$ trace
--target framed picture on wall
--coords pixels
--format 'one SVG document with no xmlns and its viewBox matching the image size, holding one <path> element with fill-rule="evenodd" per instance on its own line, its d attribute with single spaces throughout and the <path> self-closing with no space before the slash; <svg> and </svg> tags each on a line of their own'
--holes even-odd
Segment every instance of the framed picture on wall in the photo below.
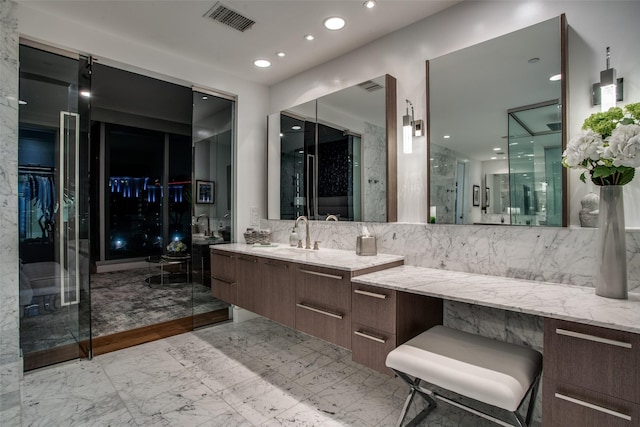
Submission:
<svg viewBox="0 0 640 427">
<path fill-rule="evenodd" d="M 480 202 L 479 197 L 480 197 L 479 192 L 480 194 L 480 186 L 478 185 L 473 185 L 473 206 L 480 206 Z"/>
<path fill-rule="evenodd" d="M 196 203 L 205 204 L 213 204 L 215 200 L 215 186 L 213 181 L 196 180 Z"/>
</svg>

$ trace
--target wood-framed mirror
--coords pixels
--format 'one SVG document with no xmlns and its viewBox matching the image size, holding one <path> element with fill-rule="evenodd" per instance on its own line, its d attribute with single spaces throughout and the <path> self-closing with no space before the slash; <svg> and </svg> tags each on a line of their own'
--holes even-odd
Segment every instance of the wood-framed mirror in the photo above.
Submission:
<svg viewBox="0 0 640 427">
<path fill-rule="evenodd" d="M 331 215 L 340 221 L 397 222 L 397 119 L 396 78 L 387 74 L 346 88 L 268 116 L 268 219 L 295 219 L 302 214 L 314 220 L 324 220 Z"/>
<path fill-rule="evenodd" d="M 563 15 L 491 40 L 426 61 L 428 188 L 427 197 L 430 223 L 548 226 L 567 226 L 568 210 L 567 171 L 562 167 L 561 156 L 567 142 L 568 94 L 567 77 L 567 23 Z M 480 186 L 479 201 L 475 207 L 474 186 Z"/>
</svg>

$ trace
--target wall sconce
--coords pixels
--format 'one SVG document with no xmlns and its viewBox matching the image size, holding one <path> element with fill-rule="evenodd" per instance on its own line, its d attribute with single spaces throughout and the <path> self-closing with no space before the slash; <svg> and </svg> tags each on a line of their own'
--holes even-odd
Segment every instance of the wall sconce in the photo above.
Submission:
<svg viewBox="0 0 640 427">
<path fill-rule="evenodd" d="M 610 67 L 610 48 L 606 47 L 606 69 L 600 72 L 600 82 L 592 85 L 592 106 L 599 105 L 601 106 L 601 112 L 607 112 L 610 108 L 615 107 L 617 102 L 623 101 L 623 78 L 617 78 L 615 69 Z"/>
<path fill-rule="evenodd" d="M 420 137 L 423 135 L 423 120 L 414 120 L 414 108 L 412 103 L 407 98 L 406 103 L 406 113 L 403 117 L 403 153 L 408 154 L 412 153 L 412 140 L 413 136 Z M 409 108 L 411 108 L 411 114 L 409 114 Z"/>
</svg>

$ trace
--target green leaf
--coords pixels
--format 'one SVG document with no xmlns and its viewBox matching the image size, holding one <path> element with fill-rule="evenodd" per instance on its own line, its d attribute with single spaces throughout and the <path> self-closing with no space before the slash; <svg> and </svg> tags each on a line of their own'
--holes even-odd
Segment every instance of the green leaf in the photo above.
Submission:
<svg viewBox="0 0 640 427">
<path fill-rule="evenodd" d="M 584 183 L 586 183 L 586 180 L 585 173 L 582 173 L 580 176 L 580 180 Z"/>
<path fill-rule="evenodd" d="M 633 124 L 636 122 L 631 118 L 625 117 L 619 122 L 623 125 L 626 125 Z"/>
<path fill-rule="evenodd" d="M 610 168 L 609 167 L 600 165 L 593 169 L 591 175 L 592 173 L 592 179 L 599 178 L 605 178 L 615 173 L 615 171 Z"/>
<path fill-rule="evenodd" d="M 625 185 L 632 181 L 634 177 L 635 173 L 635 169 L 627 167 L 625 171 L 621 172 L 620 171 L 620 176 L 618 181 L 618 185 Z"/>
</svg>

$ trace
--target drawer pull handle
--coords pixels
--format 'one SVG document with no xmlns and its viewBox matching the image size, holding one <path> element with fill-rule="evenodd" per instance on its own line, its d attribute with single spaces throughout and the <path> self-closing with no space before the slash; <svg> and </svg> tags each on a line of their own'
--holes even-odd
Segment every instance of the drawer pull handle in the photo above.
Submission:
<svg viewBox="0 0 640 427">
<path fill-rule="evenodd" d="M 299 271 L 306 274 L 315 275 L 319 276 L 338 280 L 342 280 L 344 278 L 341 276 L 324 273 L 306 270 L 304 269 L 299 269 Z"/>
<path fill-rule="evenodd" d="M 626 420 L 631 422 L 631 416 L 615 411 L 596 405 L 577 399 L 559 393 L 555 393 L 555 397 L 575 404 L 595 410 L 604 413 Z"/>
<path fill-rule="evenodd" d="M 364 333 L 360 331 L 354 331 L 354 334 L 361 337 L 380 343 L 385 344 L 387 340 L 377 337 Z"/>
<path fill-rule="evenodd" d="M 274 267 L 287 269 L 288 267 L 289 269 L 289 265 L 285 264 L 280 264 L 269 262 L 265 262 L 265 266 L 266 265 Z"/>
<path fill-rule="evenodd" d="M 353 291 L 355 292 L 354 293 L 362 295 L 376 298 L 381 299 L 386 299 L 387 297 L 387 295 L 370 292 L 362 290 L 357 289 Z"/>
<path fill-rule="evenodd" d="M 297 303 L 296 306 L 300 308 L 315 312 L 321 314 L 338 319 L 343 319 L 343 315 L 338 314 L 329 312 L 327 311 L 312 307 L 301 303 Z"/>
<path fill-rule="evenodd" d="M 211 254 L 214 255 L 229 258 L 234 258 L 234 255 L 229 254 L 225 254 L 217 252 L 213 252 L 213 250 Z"/>
<path fill-rule="evenodd" d="M 631 349 L 633 344 L 620 341 L 603 338 L 591 335 L 585 334 L 563 329 L 557 328 L 556 331 L 557 334 L 587 340 L 616 346 Z"/>
<path fill-rule="evenodd" d="M 239 257 L 240 260 L 250 262 L 257 263 L 257 259 L 253 258 L 251 258 Z"/>
<path fill-rule="evenodd" d="M 212 279 L 229 285 L 235 285 L 235 282 L 233 281 L 222 278 L 212 275 Z"/>
</svg>

